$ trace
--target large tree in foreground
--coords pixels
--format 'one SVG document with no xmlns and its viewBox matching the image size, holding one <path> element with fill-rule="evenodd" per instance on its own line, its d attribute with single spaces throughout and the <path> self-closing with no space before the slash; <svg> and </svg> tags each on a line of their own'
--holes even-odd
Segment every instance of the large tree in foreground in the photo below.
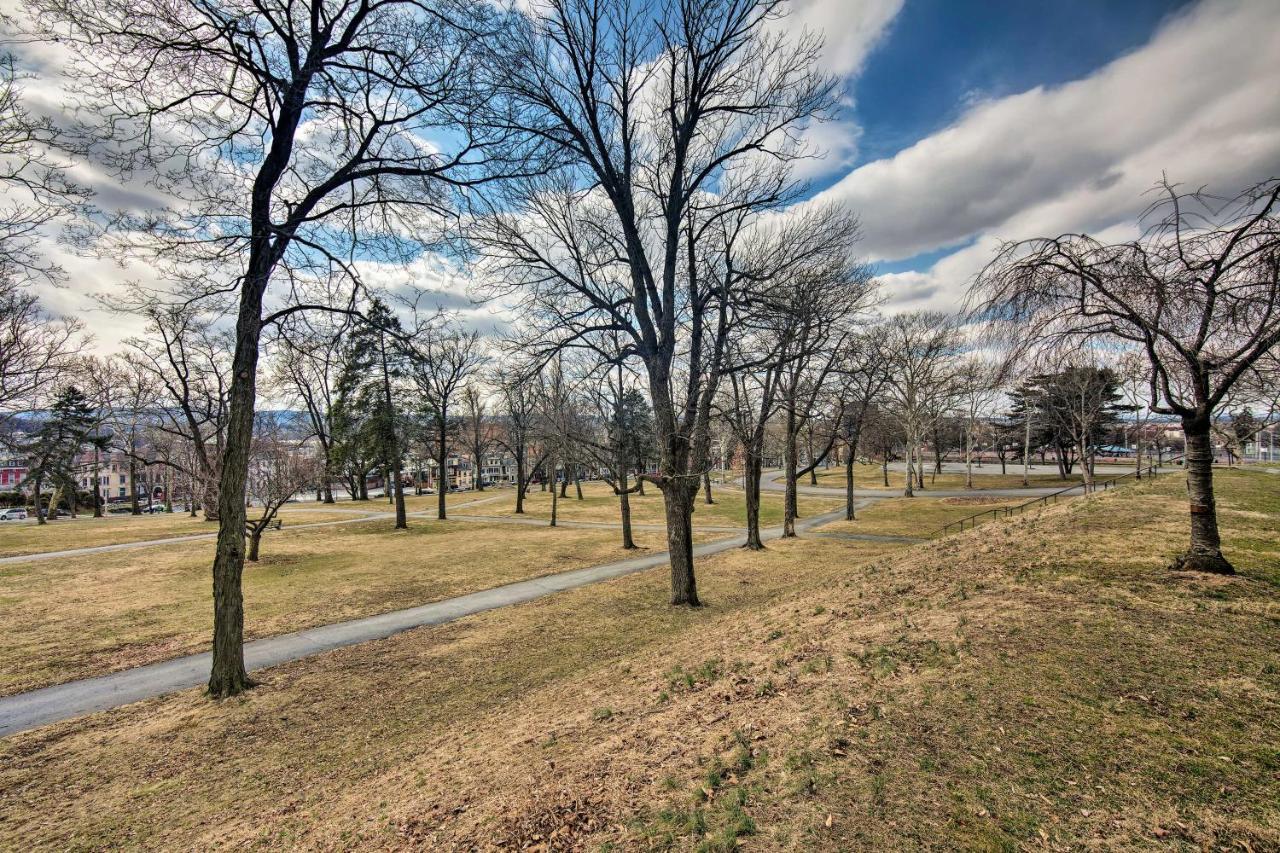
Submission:
<svg viewBox="0 0 1280 853">
<path fill-rule="evenodd" d="M 796 197 L 787 164 L 808 152 L 796 142 L 805 124 L 834 105 L 835 83 L 815 70 L 821 44 L 810 38 L 792 42 L 775 23 L 783 8 L 782 0 L 676 0 L 659 4 L 602 3 L 597 0 L 550 0 L 524 19 L 513 37 L 514 61 L 504 90 L 519 107 L 520 129 L 551 148 L 559 165 L 543 179 L 509 184 L 510 194 L 493 202 L 480 237 L 539 330 L 534 346 L 583 347 L 596 333 L 616 331 L 626 340 L 626 356 L 642 363 L 651 401 L 658 447 L 658 472 L 644 475 L 661 489 L 665 503 L 673 604 L 698 605 L 690 517 L 708 459 L 712 401 L 726 369 L 725 348 L 748 277 L 735 265 L 745 224 L 761 212 L 784 206 Z"/>
<path fill-rule="evenodd" d="M 1224 397 L 1280 344 L 1280 179 L 1270 179 L 1229 200 L 1182 190 L 1166 182 L 1159 185 L 1162 196 L 1141 218 L 1145 228 L 1136 240 L 1110 244 L 1081 233 L 1006 244 L 975 282 L 976 317 L 992 324 L 996 334 L 1025 346 L 1074 345 L 1086 339 L 1109 339 L 1143 352 L 1150 362 L 1152 411 L 1179 416 L 1185 436 L 1191 536 L 1188 549 L 1174 561 L 1177 568 L 1230 574 L 1235 570 L 1222 554 L 1213 490 L 1211 429 Z"/>
<path fill-rule="evenodd" d="M 344 268 L 358 250 L 361 257 L 407 256 L 450 206 L 450 189 L 470 179 L 477 161 L 515 151 L 504 139 L 471 135 L 466 117 L 478 107 L 477 81 L 487 75 L 477 65 L 492 54 L 475 46 L 495 8 L 477 0 L 123 0 L 31 0 L 37 30 L 71 50 L 76 87 L 104 139 L 102 163 L 147 175 L 158 190 L 175 198 L 173 209 L 151 221 L 128 222 L 131 248 L 144 250 L 193 284 L 213 278 L 203 295 L 233 302 L 235 341 L 227 434 L 220 474 L 218 539 L 213 568 L 214 630 L 210 695 L 234 696 L 250 685 L 243 662 L 242 574 L 245 555 L 245 488 L 252 441 L 260 337 L 264 328 L 313 303 L 305 287 Z"/>
</svg>

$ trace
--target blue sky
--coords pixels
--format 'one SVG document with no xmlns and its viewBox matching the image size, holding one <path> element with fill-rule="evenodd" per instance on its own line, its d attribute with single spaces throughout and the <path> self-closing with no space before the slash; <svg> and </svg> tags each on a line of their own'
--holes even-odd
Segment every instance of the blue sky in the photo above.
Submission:
<svg viewBox="0 0 1280 853">
<path fill-rule="evenodd" d="M 1055 85 L 1083 77 L 1125 53 L 1145 45 L 1163 19 L 1189 4 L 1187 0 L 1075 0 L 1055 3 L 1030 0 L 990 0 L 966 3 L 955 0 L 908 0 L 871 52 L 859 77 L 848 87 L 856 105 L 851 109 L 862 128 L 859 163 L 887 157 L 957 120 L 976 98 L 994 99 L 1042 85 Z"/>
<path fill-rule="evenodd" d="M 818 200 L 849 206 L 863 221 L 863 251 L 878 267 L 891 310 L 957 308 L 969 284 L 1001 241 L 1081 230 L 1121 239 L 1135 232 L 1151 186 L 1161 178 L 1231 194 L 1280 173 L 1280 3 L 1261 0 L 1152 0 L 1045 2 L 1006 0 L 796 0 L 797 25 L 821 28 L 828 40 L 827 66 L 843 76 L 848 100 L 838 120 L 813 134 L 832 153 L 809 174 Z"/>
<path fill-rule="evenodd" d="M 789 14 L 775 25 L 796 35 L 804 31 L 824 38 L 820 69 L 841 78 L 848 99 L 836 121 L 809 129 L 809 141 L 827 155 L 801 165 L 817 200 L 845 206 L 863 222 L 861 253 L 878 267 L 889 310 L 954 309 L 1000 241 L 1082 230 L 1118 239 L 1133 233 L 1151 187 L 1161 177 L 1230 194 L 1280 172 L 1280 0 L 790 0 Z M 46 294 L 50 309 L 76 315 L 92 308 L 92 295 L 127 277 L 147 281 L 153 271 L 74 253 L 51 243 L 48 253 L 68 270 L 68 287 Z M 372 266 L 363 273 L 372 283 L 395 288 L 410 282 L 464 297 L 468 284 L 435 258 L 409 266 Z M 93 324 L 104 349 L 131 331 L 127 318 L 97 315 Z M 55 110 L 63 97 L 55 80 L 33 80 L 27 88 L 31 104 Z M 102 185 L 102 199 L 145 189 Z M 12 11 L 16 0 L 0 0 L 0 11 Z"/>
</svg>

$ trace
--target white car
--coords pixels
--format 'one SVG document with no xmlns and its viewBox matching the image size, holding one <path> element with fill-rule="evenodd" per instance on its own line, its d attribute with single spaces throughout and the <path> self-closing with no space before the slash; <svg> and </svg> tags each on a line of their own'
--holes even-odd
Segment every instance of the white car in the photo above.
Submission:
<svg viewBox="0 0 1280 853">
<path fill-rule="evenodd" d="M 29 517 L 26 508 L 15 507 L 0 510 L 0 521 L 25 520 Z"/>
</svg>

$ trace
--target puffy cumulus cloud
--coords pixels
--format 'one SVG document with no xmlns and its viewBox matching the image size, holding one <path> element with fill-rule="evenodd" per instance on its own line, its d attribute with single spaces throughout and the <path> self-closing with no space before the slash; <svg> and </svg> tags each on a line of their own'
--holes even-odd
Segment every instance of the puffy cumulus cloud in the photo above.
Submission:
<svg viewBox="0 0 1280 853">
<path fill-rule="evenodd" d="M 1054 88 L 1040 88 L 973 106 L 955 125 L 926 138 L 893 157 L 860 167 L 818 197 L 848 205 L 863 216 L 865 251 L 875 259 L 902 259 L 950 246 L 967 245 L 926 271 L 885 276 L 890 298 L 918 304 L 951 303 L 988 257 L 994 237 L 1017 238 L 1073 230 L 1096 230 L 1131 221 L 1151 199 L 1143 194 L 1166 172 L 1173 181 L 1233 191 L 1280 172 L 1280 36 L 1273 4 L 1208 0 L 1167 22 L 1148 44 L 1080 80 Z"/>
<path fill-rule="evenodd" d="M 821 59 L 821 70 L 841 78 L 853 77 L 860 70 L 867 56 L 886 32 L 889 25 L 902 8 L 903 0 L 793 0 L 780 24 L 795 33 L 806 31 L 822 36 L 824 41 Z"/>
<path fill-rule="evenodd" d="M 484 302 L 473 295 L 473 283 L 465 270 L 443 255 L 427 252 L 408 264 L 359 261 L 355 266 L 362 283 L 372 291 L 388 294 L 393 307 L 407 315 L 410 305 L 416 305 L 419 311 L 426 313 L 439 309 L 455 313 L 464 327 L 477 330 L 486 335 L 502 335 L 513 319 L 509 307 L 498 302 Z"/>
</svg>

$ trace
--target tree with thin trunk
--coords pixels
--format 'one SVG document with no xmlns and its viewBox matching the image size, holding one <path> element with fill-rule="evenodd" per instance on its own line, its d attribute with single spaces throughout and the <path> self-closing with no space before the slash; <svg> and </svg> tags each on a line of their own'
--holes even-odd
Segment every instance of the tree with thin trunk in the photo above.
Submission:
<svg viewBox="0 0 1280 853">
<path fill-rule="evenodd" d="M 1190 521 L 1190 546 L 1173 562 L 1176 568 L 1230 574 L 1235 570 L 1222 553 L 1213 486 L 1212 424 L 1224 399 L 1252 367 L 1280 346 L 1280 179 L 1272 178 L 1226 200 L 1201 192 L 1186 192 L 1165 180 L 1158 186 L 1162 198 L 1144 212 L 1142 236 L 1128 242 L 1108 243 L 1080 233 L 1006 244 L 980 275 L 971 294 L 975 318 L 990 323 L 994 333 L 1027 348 L 1076 343 L 1084 339 L 1103 339 L 1142 352 L 1149 361 L 1152 411 L 1179 417 L 1185 437 Z"/>
<path fill-rule="evenodd" d="M 890 378 L 886 328 L 883 323 L 876 323 L 854 333 L 846 340 L 838 368 L 838 380 L 844 384 L 847 399 L 843 408 L 840 438 L 844 447 L 845 487 L 845 520 L 855 520 L 855 466 L 865 427 Z"/>
<path fill-rule="evenodd" d="M 734 263 L 743 224 L 799 197 L 788 164 L 807 153 L 796 130 L 835 105 L 835 82 L 815 69 L 821 46 L 813 37 L 795 41 L 772 24 L 783 10 L 782 1 L 678 0 L 658 6 L 555 0 L 512 30 L 511 53 L 516 59 L 502 82 L 528 138 L 552 151 L 556 167 L 537 180 L 509 182 L 478 219 L 481 250 L 499 266 L 499 282 L 557 347 L 571 347 L 595 331 L 618 330 L 647 379 L 658 442 L 657 473 L 642 475 L 660 488 L 666 509 L 672 605 L 698 606 L 690 516 L 709 454 L 712 403 L 725 370 L 724 353 L 746 279 Z"/>
<path fill-rule="evenodd" d="M 462 390 L 462 405 L 465 424 L 463 443 L 468 454 L 472 459 L 475 486 L 478 491 L 483 492 L 485 487 L 483 473 L 484 461 L 493 444 L 490 414 L 484 391 L 474 378 Z"/>
<path fill-rule="evenodd" d="M 127 218 L 106 249 L 126 249 L 171 269 L 172 276 L 208 298 L 234 299 L 235 328 L 226 443 L 219 471 L 219 532 L 214 561 L 214 637 L 209 693 L 217 698 L 238 694 L 251 684 L 244 667 L 242 574 L 244 559 L 245 490 L 252 438 L 262 330 L 301 310 L 332 308 L 332 302 L 308 298 L 308 286 L 332 273 L 355 275 L 350 262 L 358 247 L 362 258 L 404 258 L 417 253 L 453 207 L 456 188 L 479 178 L 478 163 L 517 155 L 521 149 L 491 121 L 482 137 L 467 117 L 481 107 L 496 112 L 499 98 L 482 89 L 494 51 L 476 48 L 500 12 L 485 3 L 387 2 L 201 0 L 31 0 L 32 30 L 71 52 L 71 88 L 94 109 L 82 111 L 103 143 L 89 147 L 96 160 L 123 172 L 140 171 L 159 191 L 183 202 L 157 214 Z M 268 294 L 273 281 L 289 286 Z"/>
<path fill-rule="evenodd" d="M 449 489 L 448 462 L 457 426 L 453 408 L 463 390 L 484 367 L 487 361 L 478 332 L 464 330 L 456 317 L 441 311 L 417 321 L 408 346 L 409 374 L 422 400 L 423 409 L 431 430 L 436 466 L 437 516 L 441 521 L 447 518 L 446 500 Z"/>
<path fill-rule="evenodd" d="M 350 331 L 352 317 L 328 312 L 298 313 L 278 324 L 276 337 L 275 384 L 285 392 L 291 407 L 305 412 L 311 435 L 319 445 L 325 470 L 321 477 L 320 499 L 327 504 L 334 504 L 332 481 L 339 475 L 333 436 L 333 420 L 337 379 L 341 366 L 342 340 Z"/>
<path fill-rule="evenodd" d="M 950 400 L 955 391 L 955 375 L 961 343 L 954 317 L 936 312 L 912 312 L 895 315 L 887 320 L 887 341 L 890 354 L 890 378 L 886 386 L 887 396 L 892 403 L 890 410 L 898 420 L 905 438 L 904 455 L 906 464 L 903 497 L 912 497 L 923 481 L 923 441 L 935 418 L 950 408 Z"/>
<path fill-rule="evenodd" d="M 247 492 L 250 503 L 260 509 L 258 518 L 246 518 L 247 561 L 258 562 L 261 537 L 276 519 L 279 509 L 301 491 L 313 486 L 325 467 L 323 461 L 297 441 L 290 441 L 283 426 L 275 416 L 259 416 L 255 428 L 255 440 L 247 480 Z"/>
</svg>

